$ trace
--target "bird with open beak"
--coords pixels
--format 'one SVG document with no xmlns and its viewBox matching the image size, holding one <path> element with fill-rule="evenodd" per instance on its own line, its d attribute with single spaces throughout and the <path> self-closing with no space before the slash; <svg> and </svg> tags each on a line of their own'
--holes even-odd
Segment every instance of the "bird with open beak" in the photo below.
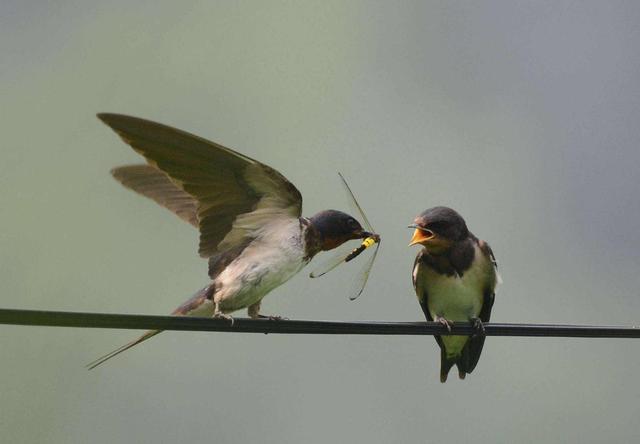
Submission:
<svg viewBox="0 0 640 444">
<path fill-rule="evenodd" d="M 476 237 L 469 231 L 463 218 L 456 211 L 442 206 L 429 209 L 418 215 L 409 227 L 415 230 L 409 246 L 418 244 L 423 247 L 418 253 L 415 260 L 412 275 L 412 279 L 417 298 L 427 320 L 439 322 L 451 330 L 451 325 L 456 321 L 472 322 L 476 330 L 475 336 L 436 335 L 435 338 L 441 350 L 441 360 L 440 381 L 445 382 L 452 366 L 457 365 L 460 380 L 473 371 L 479 359 L 485 340 L 483 322 L 489 322 L 494 299 L 494 291 L 499 279 L 495 258 L 489 245 Z"/>
<path fill-rule="evenodd" d="M 118 167 L 112 171 L 113 176 L 126 187 L 155 201 L 198 229 L 200 233 L 199 255 L 208 259 L 209 284 L 173 311 L 173 315 L 222 317 L 232 320 L 230 313 L 247 307 L 250 318 L 269 317 L 260 314 L 260 304 L 265 295 L 294 276 L 319 252 L 333 249 L 352 239 L 364 239 L 371 236 L 354 217 L 336 210 L 322 211 L 309 218 L 302 217 L 302 197 L 298 189 L 276 170 L 253 159 L 218 144 L 170 127 L 143 119 L 117 114 L 98 114 L 99 118 L 145 159 L 148 163 Z M 136 340 L 90 363 L 87 367 L 92 368 L 160 332 L 156 330 L 148 332 Z"/>
</svg>

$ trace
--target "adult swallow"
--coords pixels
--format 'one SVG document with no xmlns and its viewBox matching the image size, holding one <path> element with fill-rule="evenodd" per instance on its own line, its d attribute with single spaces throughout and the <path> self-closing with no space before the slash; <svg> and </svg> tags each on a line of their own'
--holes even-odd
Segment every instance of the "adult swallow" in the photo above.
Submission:
<svg viewBox="0 0 640 444">
<path fill-rule="evenodd" d="M 499 280 L 496 261 L 492 251 L 487 243 L 475 237 L 468 229 L 464 219 L 455 211 L 446 207 L 433 207 L 418 215 L 409 227 L 415 229 L 410 245 L 420 244 L 424 247 L 418 252 L 413 266 L 412 279 L 417 298 L 427 320 L 439 322 L 451 330 L 450 325 L 456 321 L 473 322 L 477 332 L 473 337 L 453 335 L 434 336 L 441 350 L 440 381 L 444 383 L 452 366 L 457 365 L 460 380 L 473 371 L 479 359 L 485 341 L 483 322 L 489 322 L 494 299 L 495 288 Z"/>
<path fill-rule="evenodd" d="M 336 210 L 322 211 L 309 218 L 301 217 L 302 197 L 298 189 L 276 170 L 249 157 L 213 142 L 155 122 L 118 114 L 98 114 L 98 118 L 111 128 L 128 144 L 146 159 L 146 164 L 122 166 L 112 170 L 113 176 L 126 187 L 155 201 L 200 230 L 199 255 L 208 259 L 209 284 L 173 311 L 172 315 L 203 316 L 232 319 L 228 314 L 247 307 L 250 318 L 268 317 L 260 314 L 261 299 L 268 293 L 294 276 L 319 252 L 333 249 L 351 239 L 364 239 L 371 236 L 354 217 Z M 148 331 L 139 338 L 90 363 L 91 369 L 161 331 Z"/>
</svg>

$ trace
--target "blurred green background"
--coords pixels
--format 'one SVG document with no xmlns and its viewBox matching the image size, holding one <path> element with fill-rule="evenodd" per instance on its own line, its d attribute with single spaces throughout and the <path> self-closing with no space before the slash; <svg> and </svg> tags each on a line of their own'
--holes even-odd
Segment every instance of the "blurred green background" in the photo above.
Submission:
<svg viewBox="0 0 640 444">
<path fill-rule="evenodd" d="M 347 267 L 316 281 L 304 271 L 264 299 L 263 312 L 307 319 L 422 321 L 409 280 L 416 248 L 407 248 L 413 216 L 428 207 L 444 203 L 462 212 L 473 232 L 492 244 L 505 282 L 499 289 L 492 320 L 503 322 L 634 324 L 640 320 L 639 184 L 640 156 L 640 6 L 639 2 L 501 1 L 432 2 L 338 1 L 309 2 L 35 1 L 2 0 L 0 7 L 0 307 L 165 314 L 207 282 L 206 263 L 196 255 L 197 234 L 192 228 L 153 203 L 122 188 L 108 174 L 109 168 L 141 160 L 94 116 L 97 111 L 121 112 L 160 121 L 230 146 L 278 169 L 303 192 L 306 216 L 324 208 L 349 209 L 336 173 L 344 172 L 384 242 L 366 293 L 353 304 L 345 296 L 353 268 Z M 438 382 L 439 352 L 429 337 L 276 336 L 191 333 L 165 333 L 90 373 L 82 365 L 135 336 L 138 332 L 0 326 L 0 428 L 3 443 L 270 442 L 295 443 L 360 442 L 638 442 L 640 342 L 635 340 L 489 338 L 476 371 L 464 381 Z"/>
</svg>

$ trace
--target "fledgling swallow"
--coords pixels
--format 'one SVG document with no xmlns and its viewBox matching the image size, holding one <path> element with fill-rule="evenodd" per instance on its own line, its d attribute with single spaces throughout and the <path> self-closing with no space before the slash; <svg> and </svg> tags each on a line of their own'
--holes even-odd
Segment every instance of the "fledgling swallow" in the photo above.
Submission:
<svg viewBox="0 0 640 444">
<path fill-rule="evenodd" d="M 122 166 L 112 170 L 113 176 L 126 187 L 155 201 L 200 230 L 199 255 L 208 259 L 210 283 L 173 311 L 173 315 L 218 317 L 232 319 L 228 314 L 247 307 L 250 318 L 268 317 L 260 314 L 261 299 L 268 293 L 294 276 L 319 252 L 331 250 L 352 239 L 365 239 L 375 235 L 366 231 L 354 217 L 336 210 L 322 211 L 309 218 L 301 217 L 302 197 L 298 189 L 276 170 L 251 158 L 213 142 L 155 122 L 119 114 L 98 114 L 99 119 L 114 130 L 123 140 L 146 159 L 146 164 Z M 139 338 L 90 363 L 90 369 L 160 332 L 156 330 L 147 332 Z"/>
<path fill-rule="evenodd" d="M 473 371 L 479 359 L 485 340 L 483 322 L 489 322 L 495 294 L 495 288 L 499 280 L 496 261 L 492 251 L 487 243 L 477 238 L 469 231 L 463 218 L 455 210 L 440 206 L 429 209 L 418 215 L 409 227 L 415 229 L 410 245 L 420 244 L 423 248 L 418 252 L 413 266 L 412 280 L 418 301 L 428 321 L 435 321 L 443 324 L 450 330 L 450 325 L 456 321 L 473 322 L 478 334 L 470 337 L 454 335 L 434 336 L 441 350 L 440 381 L 444 383 L 452 366 L 457 365 L 460 380 Z"/>
</svg>

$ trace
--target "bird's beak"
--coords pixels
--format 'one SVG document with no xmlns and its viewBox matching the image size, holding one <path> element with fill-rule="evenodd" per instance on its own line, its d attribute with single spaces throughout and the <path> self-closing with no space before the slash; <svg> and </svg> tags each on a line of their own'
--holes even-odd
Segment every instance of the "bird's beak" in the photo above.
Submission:
<svg viewBox="0 0 640 444">
<path fill-rule="evenodd" d="M 415 229 L 411 240 L 409 246 L 415 245 L 416 244 L 420 244 L 434 237 L 434 233 L 432 231 L 421 228 L 415 224 L 411 224 L 413 225 L 409 225 L 409 228 L 413 228 Z"/>
</svg>

